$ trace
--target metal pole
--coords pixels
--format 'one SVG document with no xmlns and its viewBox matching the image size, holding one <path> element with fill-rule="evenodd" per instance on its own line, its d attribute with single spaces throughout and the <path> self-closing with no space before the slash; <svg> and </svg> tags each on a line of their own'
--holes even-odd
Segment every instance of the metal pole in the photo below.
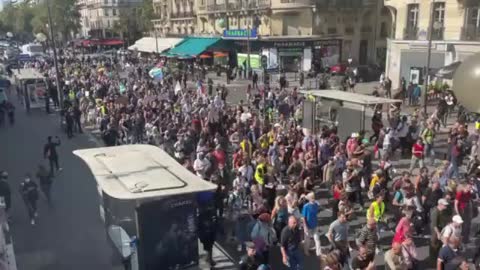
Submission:
<svg viewBox="0 0 480 270">
<path fill-rule="evenodd" d="M 377 47 L 376 49 L 378 31 L 379 13 L 379 4 L 384 2 L 382 1 L 376 1 L 375 14 L 375 23 L 374 28 L 373 47 L 373 53 L 372 57 L 375 64 L 377 64 Z"/>
<path fill-rule="evenodd" d="M 250 41 L 251 29 L 249 25 L 247 28 L 247 78 L 250 78 L 250 66 L 251 68 L 250 61 L 250 52 L 251 54 Z"/>
<path fill-rule="evenodd" d="M 51 38 L 51 42 L 53 49 L 54 62 L 56 82 L 57 91 L 59 102 L 60 108 L 62 111 L 63 107 L 63 92 L 60 86 L 60 75 L 58 65 L 57 55 L 55 42 L 53 25 L 52 21 L 50 4 L 50 0 L 46 0 L 48 16 L 50 34 Z M 62 122 L 62 117 L 60 117 L 60 121 Z M 62 115 L 61 113 L 60 116 Z"/>
<path fill-rule="evenodd" d="M 157 31 L 154 27 L 154 34 L 156 46 L 156 52 L 157 54 L 159 53 L 158 40 Z"/>
<path fill-rule="evenodd" d="M 434 20 L 434 6 L 435 0 L 432 0 L 430 9 L 431 8 L 429 25 L 428 36 L 427 57 L 427 62 L 425 78 L 424 83 L 424 89 L 423 93 L 424 97 L 423 96 L 424 108 L 424 113 L 427 114 L 427 108 L 428 94 L 427 96 L 428 86 L 431 57 L 432 36 Z"/>
</svg>

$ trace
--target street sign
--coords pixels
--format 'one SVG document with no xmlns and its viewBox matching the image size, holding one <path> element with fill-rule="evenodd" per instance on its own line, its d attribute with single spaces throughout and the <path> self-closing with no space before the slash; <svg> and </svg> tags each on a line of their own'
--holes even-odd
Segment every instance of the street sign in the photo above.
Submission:
<svg viewBox="0 0 480 270">
<path fill-rule="evenodd" d="M 251 39 L 256 39 L 258 38 L 257 33 L 257 29 L 255 28 L 251 29 L 234 29 L 224 30 L 222 39 L 242 39 L 242 40 L 250 38 Z"/>
</svg>

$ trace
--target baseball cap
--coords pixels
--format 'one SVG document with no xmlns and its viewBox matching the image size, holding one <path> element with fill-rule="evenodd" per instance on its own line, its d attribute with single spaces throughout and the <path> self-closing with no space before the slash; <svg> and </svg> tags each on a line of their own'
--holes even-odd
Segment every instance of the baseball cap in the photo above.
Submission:
<svg viewBox="0 0 480 270">
<path fill-rule="evenodd" d="M 452 221 L 458 224 L 462 224 L 464 222 L 461 216 L 459 215 L 455 215 L 454 217 L 453 215 Z"/>
<path fill-rule="evenodd" d="M 438 204 L 441 205 L 448 206 L 449 204 L 449 202 L 445 199 L 443 198 L 438 200 Z"/>
</svg>

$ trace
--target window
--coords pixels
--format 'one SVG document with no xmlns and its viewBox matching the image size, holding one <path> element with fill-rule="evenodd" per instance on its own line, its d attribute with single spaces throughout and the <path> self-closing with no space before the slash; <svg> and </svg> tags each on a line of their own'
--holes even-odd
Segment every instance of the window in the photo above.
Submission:
<svg viewBox="0 0 480 270">
<path fill-rule="evenodd" d="M 108 9 L 104 9 L 104 16 L 108 17 L 109 15 Z"/>
<path fill-rule="evenodd" d="M 443 2 L 435 2 L 434 5 L 434 22 L 440 22 L 443 26 L 445 14 L 445 3 Z"/>
<path fill-rule="evenodd" d="M 108 5 L 109 0 L 108 2 L 108 0 L 104 0 L 104 4 L 107 5 Z"/>
<path fill-rule="evenodd" d="M 380 37 L 383 38 L 387 38 L 389 34 L 388 32 L 389 32 L 387 28 L 387 24 L 386 22 L 382 22 L 380 26 Z"/>
<path fill-rule="evenodd" d="M 112 9 L 112 15 L 115 16 L 117 15 L 117 10 L 116 9 Z"/>
<path fill-rule="evenodd" d="M 477 8 L 468 8 L 467 12 L 468 12 L 467 22 L 468 26 L 474 27 L 475 28 L 479 28 L 480 26 L 480 14 L 479 10 L 480 8 L 476 7 Z"/>
<path fill-rule="evenodd" d="M 416 28 L 418 24 L 419 7 L 419 4 L 410 4 L 408 5 L 407 24 L 407 28 L 411 28 L 409 29 Z"/>
</svg>

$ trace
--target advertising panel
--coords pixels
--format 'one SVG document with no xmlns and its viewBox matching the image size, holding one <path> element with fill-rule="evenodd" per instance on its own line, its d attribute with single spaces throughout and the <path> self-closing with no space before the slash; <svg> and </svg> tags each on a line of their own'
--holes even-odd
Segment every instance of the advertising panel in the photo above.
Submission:
<svg viewBox="0 0 480 270">
<path fill-rule="evenodd" d="M 140 270 L 169 270 L 184 269 L 192 266 L 198 264 L 198 240 L 196 227 L 197 223 L 196 210 L 196 202 L 195 197 L 188 195 L 176 196 L 156 201 L 143 203 L 137 210 L 138 225 L 139 233 L 139 262 Z"/>
</svg>

